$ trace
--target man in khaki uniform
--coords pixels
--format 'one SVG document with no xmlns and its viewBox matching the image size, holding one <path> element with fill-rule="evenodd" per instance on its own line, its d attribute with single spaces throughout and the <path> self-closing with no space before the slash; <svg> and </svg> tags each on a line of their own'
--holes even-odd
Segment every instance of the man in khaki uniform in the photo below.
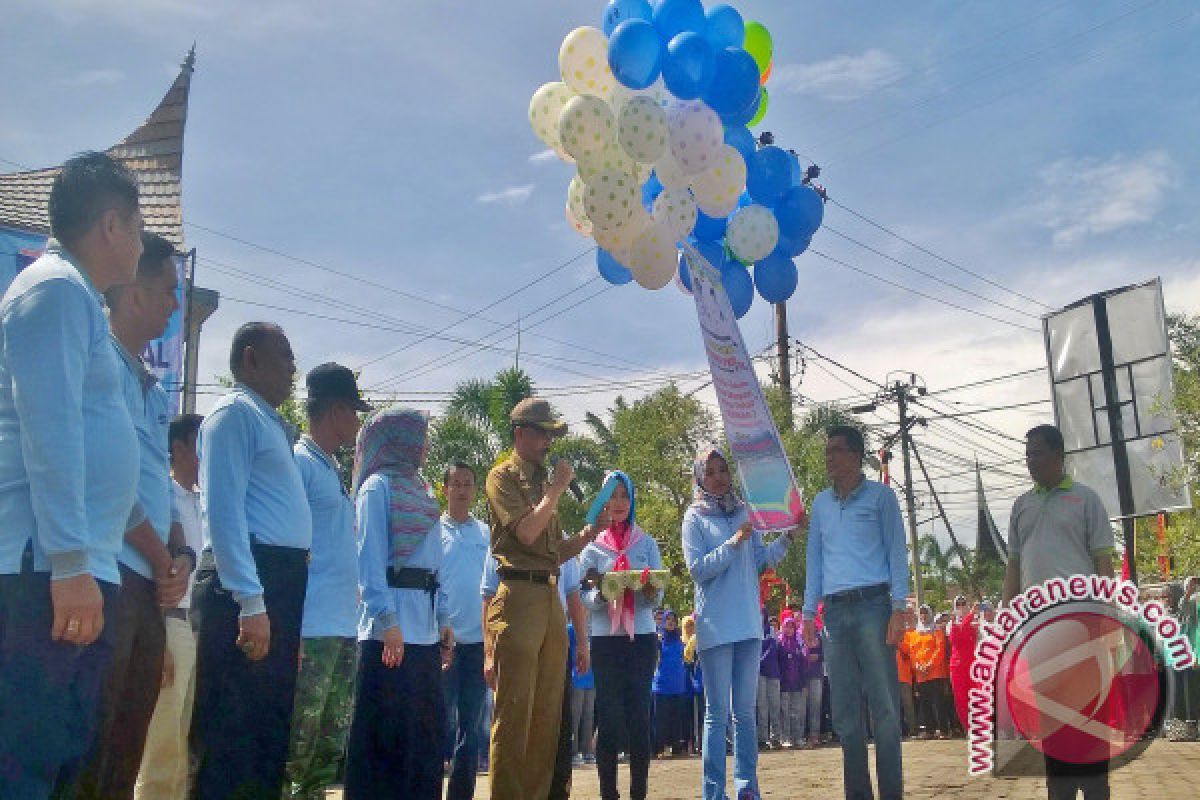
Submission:
<svg viewBox="0 0 1200 800">
<path fill-rule="evenodd" d="M 511 413 L 514 443 L 513 455 L 489 471 L 485 487 L 489 511 L 492 551 L 497 563 L 501 586 L 487 609 L 485 633 L 485 674 L 495 687 L 495 707 L 490 748 L 491 800 L 543 800 L 549 793 L 558 742 L 568 643 L 565 619 L 556 588 L 560 563 L 578 554 L 599 533 L 590 526 L 573 538 L 564 540 L 555 508 L 574 476 L 573 467 L 561 460 L 550 474 L 545 462 L 553 439 L 566 433 L 566 425 L 555 417 L 547 401 L 527 397 Z"/>
</svg>

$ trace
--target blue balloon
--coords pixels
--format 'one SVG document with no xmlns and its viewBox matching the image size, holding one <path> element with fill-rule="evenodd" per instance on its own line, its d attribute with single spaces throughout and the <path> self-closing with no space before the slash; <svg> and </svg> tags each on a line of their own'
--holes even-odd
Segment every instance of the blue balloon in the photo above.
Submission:
<svg viewBox="0 0 1200 800">
<path fill-rule="evenodd" d="M 609 283 L 615 285 L 623 285 L 629 283 L 633 278 L 632 272 L 624 266 L 610 253 L 602 248 L 598 248 L 596 260 L 599 273 Z"/>
<path fill-rule="evenodd" d="M 794 242 L 798 242 L 810 238 L 820 226 L 823 218 L 824 204 L 820 196 L 812 187 L 803 185 L 788 189 L 779 199 L 774 209 L 780 229 L 780 234 Z"/>
<path fill-rule="evenodd" d="M 724 217 L 715 218 L 698 211 L 697 218 L 693 231 L 694 237 L 702 242 L 718 242 L 725 234 L 728 220 Z"/>
<path fill-rule="evenodd" d="M 756 138 L 745 126 L 726 126 L 724 134 L 724 143 L 733 147 L 741 154 L 748 165 L 757 148 Z"/>
<path fill-rule="evenodd" d="M 662 76 L 667 89 L 679 99 L 688 100 L 700 97 L 712 82 L 715 66 L 713 51 L 707 40 L 699 34 L 689 31 L 677 35 L 669 42 L 662 66 Z"/>
<path fill-rule="evenodd" d="M 759 149 L 747 162 L 747 189 L 751 197 L 757 202 L 768 207 L 773 207 L 791 184 L 791 170 L 792 156 L 777 146 L 772 145 Z"/>
<path fill-rule="evenodd" d="M 632 89 L 641 89 L 650 86 L 660 74 L 663 54 L 663 45 L 654 27 L 648 22 L 638 19 L 630 19 L 621 23 L 615 28 L 609 41 L 608 58 L 610 67 L 616 79 L 625 86 Z"/>
<path fill-rule="evenodd" d="M 737 205 L 738 209 L 744 208 L 750 205 L 754 202 L 749 193 L 744 191 L 739 197 Z"/>
<path fill-rule="evenodd" d="M 795 291 L 798 281 L 798 271 L 790 257 L 776 249 L 768 256 L 755 264 L 753 277 L 755 286 L 760 296 L 769 303 L 782 303 L 787 301 Z"/>
<path fill-rule="evenodd" d="M 690 271 L 685 257 L 681 252 L 679 259 L 678 272 L 680 281 L 685 288 L 690 292 L 692 291 L 692 285 Z"/>
<path fill-rule="evenodd" d="M 761 86 L 751 105 L 741 111 L 727 114 L 719 114 L 720 118 L 724 125 L 735 127 L 740 126 L 745 127 L 757 114 L 762 98 Z"/>
<path fill-rule="evenodd" d="M 642 187 L 642 202 L 647 211 L 651 211 L 655 201 L 664 188 L 653 171 Z"/>
<path fill-rule="evenodd" d="M 740 319 L 747 313 L 753 302 L 754 284 L 748 270 L 741 264 L 735 261 L 728 261 L 721 267 L 721 278 L 736 318 Z"/>
<path fill-rule="evenodd" d="M 806 237 L 795 239 L 788 237 L 781 233 L 775 249 L 791 258 L 794 258 L 802 254 L 807 250 L 811 243 L 811 237 Z"/>
<path fill-rule="evenodd" d="M 648 0 L 611 0 L 606 7 L 602 21 L 602 29 L 606 36 L 611 34 L 618 25 L 628 19 L 639 19 L 647 21 L 652 21 L 652 9 Z"/>
<path fill-rule="evenodd" d="M 744 22 L 740 12 L 728 5 L 722 4 L 711 7 L 706 14 L 706 30 L 705 35 L 714 48 L 739 47 L 744 43 Z"/>
<path fill-rule="evenodd" d="M 716 241 L 706 241 L 700 240 L 695 246 L 697 250 L 714 269 L 720 271 L 726 260 L 724 248 L 720 242 Z"/>
<path fill-rule="evenodd" d="M 799 157 L 789 151 L 789 155 L 791 159 L 791 185 L 796 186 L 801 185 L 804 177 L 805 170 L 800 164 Z"/>
<path fill-rule="evenodd" d="M 759 83 L 760 75 L 757 64 L 749 53 L 740 47 L 728 47 L 715 53 L 715 71 L 713 80 L 708 90 L 704 95 L 704 99 L 718 114 L 729 115 L 743 112 L 754 103 L 759 94 Z M 741 125 L 753 118 L 751 114 Z"/>
<path fill-rule="evenodd" d="M 653 22 L 664 44 L 669 42 L 680 33 L 687 31 L 702 33 L 706 30 L 705 14 L 701 0 L 658 0 L 653 11 Z"/>
</svg>

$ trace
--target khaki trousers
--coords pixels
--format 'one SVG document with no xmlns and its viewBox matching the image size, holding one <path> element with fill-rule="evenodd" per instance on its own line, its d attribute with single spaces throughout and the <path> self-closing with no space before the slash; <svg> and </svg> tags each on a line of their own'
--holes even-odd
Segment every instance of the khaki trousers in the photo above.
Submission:
<svg viewBox="0 0 1200 800">
<path fill-rule="evenodd" d="M 189 760 L 188 741 L 193 699 L 196 653 L 196 640 L 190 622 L 170 617 L 165 618 L 167 647 L 174 659 L 175 670 L 173 686 L 161 688 L 150 725 L 134 795 L 137 800 L 184 800 L 188 793 Z"/>
<path fill-rule="evenodd" d="M 495 705 L 490 748 L 490 779 L 492 800 L 544 800 L 549 794 L 557 750 L 562 715 L 568 642 L 564 614 L 556 586 L 514 580 L 502 582 L 488 610 L 487 634 L 493 638 L 496 675 Z"/>
</svg>

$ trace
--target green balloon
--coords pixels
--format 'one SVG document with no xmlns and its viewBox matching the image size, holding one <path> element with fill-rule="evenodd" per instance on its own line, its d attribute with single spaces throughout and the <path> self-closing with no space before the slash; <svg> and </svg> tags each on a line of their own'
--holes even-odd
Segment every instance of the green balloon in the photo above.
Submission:
<svg viewBox="0 0 1200 800">
<path fill-rule="evenodd" d="M 754 59 L 759 69 L 760 74 L 766 71 L 772 60 L 773 54 L 773 43 L 771 35 L 767 28 L 756 20 L 745 23 L 744 48 Z"/>
<path fill-rule="evenodd" d="M 768 106 L 769 96 L 767 88 L 764 85 L 761 89 L 761 99 L 757 113 L 754 116 L 748 123 L 748 127 L 756 127 L 762 120 L 767 112 Z"/>
</svg>

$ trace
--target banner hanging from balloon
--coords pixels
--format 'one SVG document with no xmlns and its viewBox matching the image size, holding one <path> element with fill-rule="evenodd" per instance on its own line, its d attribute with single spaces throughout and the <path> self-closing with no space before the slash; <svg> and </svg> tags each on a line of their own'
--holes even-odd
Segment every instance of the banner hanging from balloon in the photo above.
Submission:
<svg viewBox="0 0 1200 800">
<path fill-rule="evenodd" d="M 744 496 L 751 509 L 750 517 L 755 529 L 762 531 L 785 530 L 799 525 L 804 515 L 803 501 L 745 345 L 720 273 L 699 250 L 685 243 L 683 250 L 698 318 L 731 457 L 735 462 Z"/>
</svg>

